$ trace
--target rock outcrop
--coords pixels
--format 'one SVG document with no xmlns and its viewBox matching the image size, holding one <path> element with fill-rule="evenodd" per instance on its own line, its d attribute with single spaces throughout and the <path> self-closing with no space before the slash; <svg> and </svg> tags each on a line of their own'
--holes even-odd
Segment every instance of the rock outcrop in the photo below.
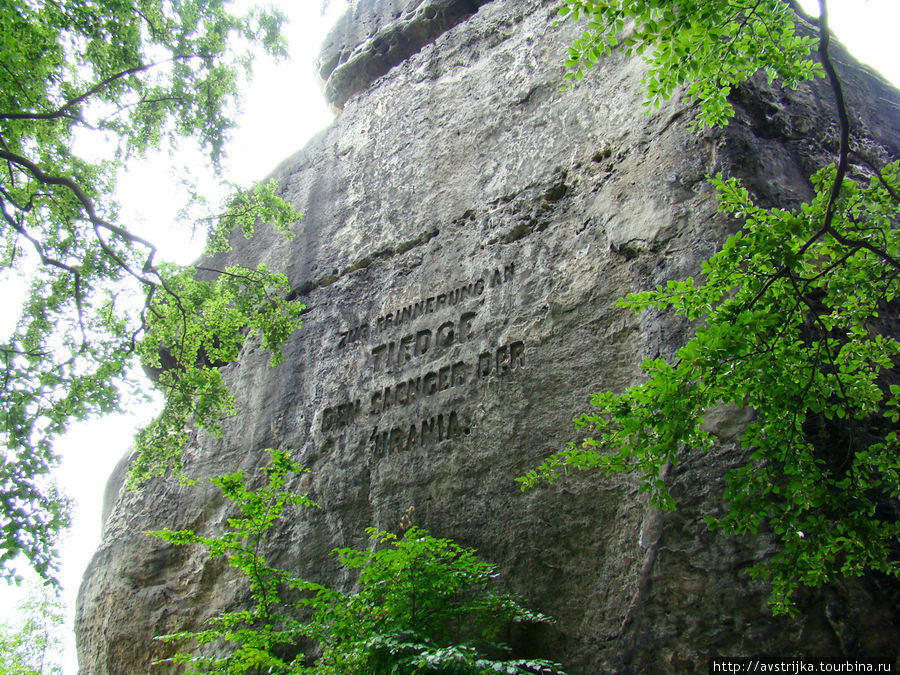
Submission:
<svg viewBox="0 0 900 675">
<path fill-rule="evenodd" d="M 736 224 L 719 215 L 707 176 L 720 171 L 741 177 L 762 203 L 795 203 L 810 196 L 809 173 L 828 161 L 837 141 L 829 92 L 822 82 L 789 93 L 755 81 L 734 94 L 737 116 L 728 128 L 699 134 L 687 127 L 694 111 L 676 99 L 644 115 L 641 62 L 613 53 L 575 90 L 561 91 L 562 59 L 577 26 L 552 23 L 557 3 L 538 0 L 451 1 L 360 0 L 325 45 L 320 69 L 331 104 L 343 110 L 334 123 L 275 171 L 283 195 L 305 214 L 291 242 L 262 230 L 253 240 L 236 242 L 230 259 L 285 271 L 307 307 L 303 328 L 287 346 L 283 364 L 271 369 L 263 352 L 250 348 L 226 375 L 241 414 L 226 420 L 223 438 L 197 437 L 185 451 L 186 471 L 201 478 L 241 469 L 249 473 L 266 461 L 265 447 L 287 448 L 311 471 L 296 484 L 322 506 L 279 522 L 268 543 L 271 560 L 311 580 L 347 585 L 329 551 L 338 546 L 364 546 L 366 526 L 394 529 L 407 506 L 414 506 L 417 525 L 471 547 L 498 564 L 509 587 L 558 620 L 554 626 L 510 638 L 564 664 L 572 673 L 705 671 L 709 655 L 881 655 L 896 660 L 900 637 L 897 586 L 866 578 L 803 597 L 802 619 L 773 618 L 766 606 L 767 587 L 746 577 L 746 566 L 770 550 L 766 538 L 725 538 L 707 531 L 701 516 L 721 508 L 721 476 L 741 458 L 734 433 L 740 411 L 719 411 L 717 451 L 688 457 L 667 475 L 680 510 L 662 513 L 649 507 L 632 478 L 577 475 L 522 494 L 513 480 L 579 436 L 570 420 L 588 407 L 589 393 L 636 384 L 642 357 L 673 356 L 689 328 L 668 314 L 633 315 L 611 305 L 622 294 L 694 273 Z M 242 579 L 199 549 L 175 548 L 142 533 L 166 527 L 215 534 L 231 511 L 209 484 L 184 487 L 160 479 L 136 491 L 120 491 L 81 589 L 76 627 L 83 673 L 140 673 L 173 649 L 152 636 L 198 626 L 206 618 L 247 599 Z M 883 157 L 900 157 L 900 97 L 889 85 L 839 56 L 860 143 Z"/>
</svg>

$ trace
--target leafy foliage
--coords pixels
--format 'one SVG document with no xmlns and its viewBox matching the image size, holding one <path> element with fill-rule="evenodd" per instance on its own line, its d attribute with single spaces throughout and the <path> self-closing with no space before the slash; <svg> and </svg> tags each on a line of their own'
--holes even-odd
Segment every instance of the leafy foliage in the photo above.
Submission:
<svg viewBox="0 0 900 675">
<path fill-rule="evenodd" d="M 18 609 L 19 625 L 0 624 L 0 675 L 58 675 L 62 673 L 62 668 L 58 660 L 62 650 L 62 639 L 61 632 L 64 622 L 64 613 L 62 602 L 53 589 L 46 586 L 30 589 L 30 594 Z"/>
<path fill-rule="evenodd" d="M 194 278 L 194 268 L 175 270 L 167 279 L 168 291 L 151 302 L 147 334 L 139 347 L 144 366 L 159 369 L 158 382 L 165 394 L 165 404 L 161 415 L 139 432 L 135 443 L 139 454 L 132 466 L 131 481 L 139 481 L 170 468 L 180 468 L 180 453 L 188 439 L 188 425 L 220 434 L 219 420 L 223 414 L 234 413 L 233 398 L 224 383 L 219 366 L 234 362 L 251 332 L 259 335 L 263 348 L 272 350 L 271 365 L 276 365 L 282 360 L 278 348 L 299 325 L 302 305 L 285 299 L 290 289 L 286 277 L 270 273 L 262 264 L 257 269 L 233 267 L 224 269 L 215 282 L 202 282 Z M 177 354 L 177 367 L 163 368 L 164 357 L 171 360 L 171 354 Z M 190 321 L 182 321 L 184 316 L 192 317 Z"/>
<path fill-rule="evenodd" d="M 346 594 L 322 588 L 308 604 L 314 609 L 309 631 L 324 649 L 312 673 L 407 673 L 422 672 L 445 673 L 561 673 L 561 665 L 541 659 L 500 658 L 509 649 L 496 641 L 502 629 L 512 623 L 549 621 L 548 617 L 526 608 L 516 597 L 492 590 L 492 579 L 498 576 L 495 566 L 477 559 L 473 550 L 461 547 L 449 540 L 431 537 L 426 531 L 412 525 L 401 537 L 369 527 L 367 531 L 374 542 L 383 546 L 366 552 L 347 548 L 335 550 L 344 568 L 359 571 L 359 590 Z"/>
<path fill-rule="evenodd" d="M 121 222 L 113 195 L 117 173 L 127 160 L 159 148 L 177 149 L 190 140 L 203 148 L 217 169 L 255 48 L 276 56 L 285 54 L 279 12 L 253 10 L 242 16 L 229 12 L 225 0 L 64 0 L 47 3 L 11 0 L 0 5 L 0 272 L 30 279 L 30 290 L 16 329 L 0 343 L 2 374 L 0 434 L 5 449 L 0 457 L 0 573 L 11 579 L 13 559 L 22 554 L 40 575 L 53 577 L 56 532 L 67 523 L 67 502 L 54 489 L 48 473 L 56 461 L 52 442 L 71 422 L 119 409 L 124 398 L 142 391 L 132 373 L 139 356 L 163 372 L 158 382 L 168 397 L 165 413 L 139 439 L 141 476 L 163 472 L 176 457 L 189 420 L 214 431 L 216 417 L 229 411 L 231 400 L 215 367 L 233 361 L 243 342 L 261 332 L 264 347 L 276 353 L 288 334 L 299 326 L 299 304 L 285 300 L 285 279 L 267 270 L 207 270 L 203 282 L 191 270 L 159 263 L 155 246 Z M 210 222 L 211 251 L 226 250 L 233 228 L 249 235 L 259 218 L 285 232 L 300 215 L 278 198 L 271 183 L 237 193 Z M 76 148 L 107 147 L 107 157 L 89 161 Z"/>
<path fill-rule="evenodd" d="M 257 672 L 305 674 L 386 673 L 430 672 L 452 674 L 506 673 L 510 675 L 563 673 L 559 665 L 542 659 L 502 658 L 510 650 L 496 639 L 511 622 L 549 622 L 547 617 L 526 608 L 515 596 L 494 591 L 495 566 L 477 559 L 474 552 L 445 539 L 438 539 L 411 525 L 402 537 L 372 528 L 367 530 L 373 543 L 373 550 L 336 549 L 342 567 L 358 573 L 358 589 L 347 594 L 293 577 L 284 570 L 267 565 L 261 551 L 266 532 L 289 504 L 315 506 L 307 497 L 294 495 L 285 487 L 287 474 L 303 471 L 282 452 L 273 450 L 272 466 L 266 470 L 269 483 L 254 492 L 239 472 L 212 480 L 243 515 L 228 519 L 228 532 L 217 537 L 203 537 L 190 530 L 149 533 L 177 545 L 200 544 L 208 548 L 212 556 L 224 556 L 249 579 L 254 608 L 226 613 L 210 620 L 206 629 L 161 636 L 162 640 L 206 645 L 218 641 L 235 645 L 224 657 L 182 652 L 168 660 L 189 666 L 192 672 L 238 673 Z M 292 658 L 283 656 L 297 651 L 301 639 L 313 639 L 319 646 L 320 657 L 310 666 L 302 653 Z M 283 594 L 300 592 L 302 597 L 292 603 L 284 599 Z M 307 621 L 297 619 L 305 613 Z"/>
<path fill-rule="evenodd" d="M 762 67 L 771 81 L 777 77 L 786 86 L 793 87 L 823 71 L 808 57 L 816 38 L 796 34 L 793 13 L 789 4 L 781 0 L 615 0 L 599 2 L 584 0 L 566 0 L 559 12 L 559 16 L 586 19 L 586 30 L 569 48 L 565 80 L 580 81 L 601 57 L 620 45 L 626 54 L 644 55 L 650 67 L 645 82 L 648 95 L 646 104 L 658 106 L 679 87 L 686 86 L 688 96 L 703 102 L 697 120 L 701 126 L 722 125 L 734 114 L 727 97 L 732 89 Z"/>
<path fill-rule="evenodd" d="M 285 451 L 272 451 L 272 464 L 264 470 L 268 482 L 254 491 L 240 472 L 211 479 L 223 495 L 236 505 L 242 516 L 227 519 L 228 530 L 218 537 L 203 537 L 190 530 L 173 531 L 167 530 L 155 531 L 148 533 L 176 545 L 199 544 L 208 548 L 211 556 L 227 556 L 230 565 L 242 571 L 249 579 L 253 608 L 226 613 L 210 620 L 207 630 L 176 633 L 158 638 L 167 642 L 192 640 L 201 645 L 217 641 L 236 644 L 236 648 L 225 656 L 207 656 L 179 653 L 170 661 L 180 664 L 189 664 L 193 672 L 239 673 L 252 672 L 263 669 L 269 673 L 290 672 L 289 665 L 274 653 L 278 646 L 295 644 L 300 635 L 300 622 L 284 613 L 288 608 L 281 600 L 281 586 L 290 581 L 296 582 L 286 571 L 267 564 L 261 550 L 268 530 L 288 506 L 300 505 L 309 508 L 317 506 L 304 495 L 297 495 L 285 488 L 288 476 L 306 471 L 293 462 Z"/>
<path fill-rule="evenodd" d="M 849 125 L 839 81 L 828 59 L 827 13 L 820 15 L 819 54 L 835 95 L 843 139 L 837 163 L 812 176 L 815 199 L 795 210 L 760 208 L 735 179 L 713 178 L 721 210 L 745 223 L 702 268 L 703 280 L 671 281 L 653 291 L 630 294 L 617 304 L 637 312 L 650 308 L 673 310 L 695 324 L 697 333 L 678 352 L 674 364 L 658 359 L 643 362 L 648 381 L 621 394 L 602 392 L 591 398 L 596 411 L 577 418 L 576 425 L 592 434 L 580 445 L 571 445 L 519 479 L 525 489 L 543 478 L 551 481 L 568 468 L 637 473 L 653 504 L 667 509 L 675 506 L 663 478 L 665 468 L 678 462 L 686 451 L 710 448 L 714 440 L 703 427 L 706 412 L 723 404 L 752 409 L 754 416 L 739 438 L 750 459 L 729 474 L 724 495 L 729 507 L 722 517 L 706 516 L 709 526 L 731 534 L 768 530 L 778 539 L 779 549 L 750 570 L 772 580 L 774 612 L 793 612 L 792 597 L 800 585 L 818 586 L 840 575 L 857 576 L 869 570 L 897 576 L 900 535 L 897 507 L 900 496 L 900 453 L 895 425 L 900 417 L 900 386 L 896 385 L 900 346 L 894 335 L 900 270 L 900 165 L 894 163 L 877 170 L 862 156 L 857 175 L 848 176 Z M 728 82 L 706 77 L 721 70 L 709 62 L 699 70 L 701 85 L 688 88 L 700 100 L 700 122 L 720 121 Z M 712 15 L 692 29 L 729 48 L 754 37 L 749 13 L 746 22 L 730 24 L 739 34 L 722 33 Z M 741 78 L 761 67 L 782 73 L 781 56 L 753 50 L 742 52 Z M 682 33 L 654 25 L 652 62 L 675 49 Z M 639 28 L 662 11 L 649 3 L 631 3 Z M 691 60 L 684 69 L 670 62 L 675 83 L 699 77 Z M 663 24 L 676 22 L 693 3 L 668 3 L 674 7 L 662 16 Z M 765 1 L 752 4 L 754 18 L 765 8 Z M 602 18 L 610 5 L 591 5 Z M 653 69 L 648 84 L 651 98 L 660 90 L 652 87 Z"/>
</svg>

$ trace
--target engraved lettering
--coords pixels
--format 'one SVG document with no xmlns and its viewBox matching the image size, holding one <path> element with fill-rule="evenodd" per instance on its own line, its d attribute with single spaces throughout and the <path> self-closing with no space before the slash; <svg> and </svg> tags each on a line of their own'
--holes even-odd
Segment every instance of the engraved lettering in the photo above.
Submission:
<svg viewBox="0 0 900 675">
<path fill-rule="evenodd" d="M 484 352 L 479 355 L 477 369 L 477 374 L 478 378 L 484 378 L 490 375 L 492 367 L 493 358 L 491 352 Z"/>
<path fill-rule="evenodd" d="M 402 368 L 415 359 L 429 352 L 447 350 L 456 342 L 464 343 L 473 337 L 473 325 L 477 312 L 463 312 L 457 320 L 447 320 L 440 324 L 436 330 L 424 329 L 403 336 L 398 340 L 388 341 L 377 345 L 371 349 L 374 372 L 379 373 Z"/>
<path fill-rule="evenodd" d="M 433 444 L 435 440 L 434 434 L 435 430 L 435 418 L 433 417 L 422 422 L 420 436 L 420 445 L 424 446 Z"/>
<path fill-rule="evenodd" d="M 451 386 L 452 381 L 450 376 L 451 368 L 450 366 L 446 366 L 439 369 L 438 374 L 438 391 L 443 391 L 447 389 Z"/>
<path fill-rule="evenodd" d="M 469 429 L 464 426 L 456 410 L 450 410 L 439 413 L 419 422 L 412 422 L 383 430 L 376 427 L 370 433 L 368 443 L 376 457 L 382 457 L 386 455 L 435 445 L 443 441 L 469 434 Z"/>
<path fill-rule="evenodd" d="M 472 323 L 477 314 L 474 312 L 466 312 L 461 315 L 458 333 L 460 342 L 464 342 L 472 337 Z"/>
<path fill-rule="evenodd" d="M 386 368 L 387 364 L 386 358 L 387 356 L 387 344 L 382 344 L 372 348 L 372 354 L 374 358 L 374 369 L 378 371 Z"/>
<path fill-rule="evenodd" d="M 437 418 L 437 430 L 436 434 L 438 443 L 446 438 L 445 433 L 445 420 L 444 415 L 438 413 Z"/>
<path fill-rule="evenodd" d="M 387 342 L 386 345 L 385 369 L 390 369 L 395 362 L 395 342 Z"/>
<path fill-rule="evenodd" d="M 447 429 L 445 438 L 448 439 L 459 436 L 462 431 L 459 422 L 458 417 L 455 411 L 450 411 L 447 422 Z"/>
<path fill-rule="evenodd" d="M 356 401 L 338 405 L 333 407 L 323 409 L 321 428 L 323 433 L 349 425 L 359 413 L 361 408 L 361 399 Z"/>
<path fill-rule="evenodd" d="M 510 368 L 514 370 L 523 366 L 524 362 L 524 342 L 520 341 L 517 341 L 510 344 Z"/>
<path fill-rule="evenodd" d="M 466 378 L 465 372 L 467 371 L 466 365 L 462 360 L 457 362 L 452 365 L 451 386 L 460 386 L 465 384 Z"/>
<path fill-rule="evenodd" d="M 420 331 L 416 334 L 415 351 L 415 356 L 419 356 L 425 354 L 428 350 L 431 338 L 431 330 L 425 329 Z"/>
<path fill-rule="evenodd" d="M 406 382 L 407 389 L 407 398 L 409 403 L 413 402 L 418 398 L 420 398 L 422 382 L 422 377 L 418 377 Z"/>
<path fill-rule="evenodd" d="M 431 296 L 410 299 L 379 316 L 337 332 L 337 349 L 346 349 L 355 343 L 372 339 L 370 373 L 390 379 L 371 387 L 365 374 L 360 381 L 363 388 L 357 399 L 323 407 L 320 419 L 323 447 L 351 447 L 353 437 L 359 442 L 368 437 L 368 445 L 377 457 L 412 450 L 471 433 L 455 410 L 431 410 L 446 399 L 438 394 L 456 388 L 466 397 L 472 393 L 466 388 L 479 386 L 490 379 L 507 377 L 525 366 L 525 343 L 520 339 L 501 344 L 488 343 L 476 349 L 477 311 L 463 311 L 477 308 L 479 298 L 488 290 L 502 286 L 515 278 L 515 261 L 484 269 L 483 276 L 452 287 L 436 288 Z M 409 413 L 398 413 L 389 428 L 378 427 L 376 420 L 395 408 L 407 409 Z M 366 426 L 354 431 L 362 437 L 349 435 L 345 430 L 358 424 Z M 438 361 L 409 373 L 414 363 L 426 364 Z M 387 332 L 380 341 L 373 339 L 380 331 Z M 418 415 L 411 419 L 404 419 L 404 415 Z"/>
<path fill-rule="evenodd" d="M 398 353 L 398 364 L 401 365 L 409 362 L 413 357 L 413 345 L 416 338 L 412 335 L 408 335 L 401 338 Z"/>
<path fill-rule="evenodd" d="M 337 346 L 338 349 L 343 349 L 357 341 L 366 340 L 369 338 L 369 324 L 360 324 L 362 325 L 355 326 L 346 331 L 338 331 L 339 338 Z"/>
<path fill-rule="evenodd" d="M 511 371 L 518 369 L 524 365 L 524 343 L 520 341 L 515 341 L 504 345 L 502 345 L 492 352 L 490 351 L 483 352 L 479 355 L 476 367 L 476 375 L 479 380 L 492 375 L 501 377 Z"/>
<path fill-rule="evenodd" d="M 379 441 L 380 437 L 379 431 L 377 427 L 373 427 L 372 431 L 369 437 L 368 445 L 372 446 L 374 454 L 377 456 L 382 454 L 380 451 L 381 445 Z"/>
<path fill-rule="evenodd" d="M 474 295 L 474 284 L 470 283 L 464 286 L 459 289 L 459 302 L 462 302 Z"/>
<path fill-rule="evenodd" d="M 496 352 L 496 372 L 498 376 L 502 376 L 504 374 L 510 369 L 509 352 L 509 347 L 505 345 L 498 348 Z"/>
<path fill-rule="evenodd" d="M 433 372 L 428 372 L 423 378 L 423 386 L 422 388 L 423 392 L 426 396 L 430 396 L 434 394 L 436 389 L 437 383 L 437 374 Z"/>
<path fill-rule="evenodd" d="M 454 337 L 454 322 L 448 321 L 440 325 L 437 331 L 436 342 L 439 346 L 444 348 L 448 347 L 453 343 Z"/>
<path fill-rule="evenodd" d="M 403 450 L 404 442 L 406 438 L 403 429 L 399 427 L 396 427 L 391 430 L 390 439 L 390 447 L 392 452 L 399 452 Z"/>
<path fill-rule="evenodd" d="M 338 332 L 337 349 L 343 349 L 357 341 L 368 340 L 377 333 L 407 324 L 424 315 L 441 311 L 482 295 L 486 288 L 494 288 L 511 281 L 515 274 L 515 262 L 511 262 L 490 270 L 482 278 L 448 289 L 427 298 L 420 298 L 404 306 L 385 313 L 368 323 L 362 323 L 347 330 Z"/>
</svg>

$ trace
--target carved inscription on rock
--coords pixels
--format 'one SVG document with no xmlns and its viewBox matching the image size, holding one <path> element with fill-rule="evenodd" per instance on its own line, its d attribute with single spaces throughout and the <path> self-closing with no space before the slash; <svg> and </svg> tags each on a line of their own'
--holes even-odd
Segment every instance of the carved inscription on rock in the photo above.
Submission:
<svg viewBox="0 0 900 675">
<path fill-rule="evenodd" d="M 343 399 L 323 409 L 319 417 L 323 445 L 340 444 L 366 449 L 377 459 L 395 453 L 434 446 L 442 441 L 468 435 L 470 431 L 465 406 L 481 384 L 490 379 L 508 377 L 525 365 L 525 345 L 522 339 L 508 339 L 493 344 L 484 331 L 491 317 L 480 315 L 487 293 L 502 292 L 515 273 L 514 264 L 506 264 L 464 284 L 453 285 L 448 291 L 421 298 L 337 334 L 336 349 L 347 351 L 347 358 L 361 359 L 369 376 L 355 392 L 347 392 Z"/>
</svg>

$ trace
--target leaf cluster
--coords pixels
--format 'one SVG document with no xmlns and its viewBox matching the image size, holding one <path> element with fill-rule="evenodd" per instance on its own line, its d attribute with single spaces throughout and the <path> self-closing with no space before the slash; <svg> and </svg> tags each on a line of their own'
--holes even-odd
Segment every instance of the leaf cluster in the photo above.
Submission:
<svg viewBox="0 0 900 675">
<path fill-rule="evenodd" d="M 0 623 L 0 675 L 60 675 L 63 669 L 58 661 L 63 646 L 62 631 L 65 621 L 65 614 L 63 604 L 57 593 L 57 589 L 46 586 L 29 588 L 29 594 L 23 603 L 17 608 L 18 620 L 17 624 Z"/>
<path fill-rule="evenodd" d="M 317 507 L 306 495 L 298 495 L 285 487 L 289 477 L 307 471 L 291 460 L 286 452 L 271 450 L 272 464 L 263 470 L 267 483 L 254 490 L 241 472 L 221 476 L 211 480 L 236 507 L 241 515 L 227 519 L 227 531 L 219 536 L 201 536 L 190 530 L 160 530 L 147 533 L 177 545 L 199 544 L 207 548 L 212 557 L 227 557 L 229 564 L 242 571 L 249 581 L 252 608 L 228 612 L 209 620 L 204 630 L 182 632 L 159 637 L 164 642 L 192 641 L 198 645 L 220 642 L 236 646 L 224 656 L 209 656 L 191 653 L 179 653 L 166 661 L 178 664 L 187 664 L 191 672 L 239 673 L 256 672 L 285 673 L 290 672 L 288 663 L 275 653 L 280 647 L 293 645 L 300 637 L 301 623 L 287 612 L 291 607 L 281 600 L 282 587 L 289 582 L 297 582 L 284 570 L 267 564 L 263 552 L 266 535 L 272 525 L 289 506 Z"/>
<path fill-rule="evenodd" d="M 497 641 L 502 630 L 514 623 L 550 622 L 550 618 L 526 608 L 519 598 L 495 590 L 493 581 L 498 575 L 495 566 L 478 559 L 472 549 L 463 548 L 448 539 L 435 538 L 414 525 L 401 536 L 371 528 L 367 530 L 376 547 L 372 550 L 336 549 L 343 568 L 358 571 L 358 590 L 348 594 L 323 589 L 308 603 L 314 610 L 309 626 L 310 634 L 322 644 L 322 654 L 311 673 L 407 673 L 422 672 L 445 673 L 561 673 L 559 664 L 540 659 L 509 658 L 509 648 Z"/>
<path fill-rule="evenodd" d="M 22 554 L 39 574 L 51 578 L 55 564 L 56 533 L 67 524 L 68 503 L 56 490 L 48 473 L 58 460 L 52 445 L 72 422 L 119 410 L 126 399 L 144 392 L 134 373 L 139 356 L 167 373 L 159 378 L 163 391 L 173 396 L 161 419 L 141 436 L 141 476 L 163 472 L 190 419 L 214 430 L 214 418 L 230 411 L 230 399 L 213 365 L 232 361 L 242 340 L 259 332 L 265 348 L 275 350 L 298 325 L 299 304 L 285 302 L 285 280 L 263 269 L 207 271 L 205 282 L 192 280 L 193 271 L 160 263 L 155 245 L 122 222 L 114 196 L 116 178 L 127 160 L 167 147 L 171 153 L 189 143 L 202 147 L 218 170 L 255 52 L 285 56 L 281 12 L 254 9 L 242 14 L 231 12 L 225 0 L 114 0 L 38 2 L 11 0 L 0 4 L 0 276 L 28 279 L 28 294 L 14 332 L 0 337 L 0 439 L 4 447 L 0 460 L 0 574 L 13 578 L 12 561 Z M 299 215 L 276 195 L 272 183 L 238 192 L 210 222 L 211 251 L 224 251 L 233 228 L 249 235 L 260 218 L 286 234 Z M 152 352 L 154 346 L 165 350 L 170 362 L 165 367 Z"/>
<path fill-rule="evenodd" d="M 526 487 L 543 478 L 553 481 L 561 470 L 591 468 L 607 473 L 635 471 L 655 505 L 670 509 L 674 504 L 662 476 L 688 449 L 709 449 L 715 440 L 703 424 L 708 411 L 723 404 L 755 411 L 740 438 L 751 460 L 729 473 L 725 495 L 729 510 L 721 517 L 708 516 L 708 524 L 732 535 L 766 529 L 779 538 L 779 551 L 752 570 L 772 579 L 775 611 L 789 611 L 791 597 L 800 584 L 817 586 L 841 575 L 858 575 L 869 569 L 898 576 L 900 565 L 895 554 L 900 526 L 885 505 L 900 498 L 900 456 L 896 428 L 900 387 L 889 382 L 900 357 L 900 341 L 878 329 L 881 312 L 894 313 L 900 284 L 897 270 L 885 275 L 883 261 L 867 244 L 891 257 L 900 257 L 900 236 L 895 225 L 900 213 L 890 190 L 900 190 L 900 176 L 896 162 L 865 186 L 846 178 L 836 205 L 834 227 L 847 236 L 816 235 L 828 206 L 834 166 L 816 174 L 817 198 L 795 211 L 760 208 L 735 179 L 715 178 L 721 210 L 743 220 L 745 226 L 702 266 L 703 283 L 689 278 L 625 297 L 617 304 L 634 311 L 669 309 L 696 323 L 696 334 L 678 351 L 675 363 L 647 359 L 642 366 L 648 381 L 621 394 L 602 392 L 591 397 L 596 411 L 579 417 L 575 424 L 592 434 L 580 445 L 571 445 L 519 480 Z"/>
<path fill-rule="evenodd" d="M 703 422 L 709 411 L 726 406 L 753 414 L 739 438 L 747 459 L 726 476 L 724 515 L 706 515 L 708 526 L 732 534 L 767 532 L 778 542 L 774 552 L 749 570 L 771 580 L 774 612 L 794 612 L 793 597 L 800 586 L 818 586 L 841 576 L 859 576 L 869 571 L 898 576 L 900 457 L 896 428 L 900 413 L 900 345 L 894 334 L 900 269 L 900 164 L 879 167 L 851 147 L 850 121 L 839 78 L 830 59 L 826 1 L 821 0 L 819 19 L 807 18 L 792 0 L 636 1 L 583 2 L 567 0 L 560 14 L 586 18 L 588 28 L 570 50 L 569 79 L 576 79 L 624 34 L 624 50 L 642 54 L 651 67 L 645 80 L 649 103 L 658 103 L 682 86 L 700 105 L 696 125 L 724 124 L 733 113 L 727 99 L 733 87 L 761 69 L 791 88 L 821 72 L 828 76 L 841 136 L 836 164 L 822 168 L 810 180 L 816 196 L 798 209 L 761 208 L 735 179 L 712 178 L 721 210 L 744 223 L 701 268 L 703 280 L 689 278 L 625 297 L 617 304 L 637 312 L 649 309 L 675 311 L 695 326 L 695 332 L 672 361 L 644 360 L 645 383 L 621 393 L 601 392 L 591 398 L 596 410 L 574 420 L 589 435 L 518 479 L 524 489 L 572 468 L 637 474 L 653 505 L 674 508 L 664 476 L 687 452 L 710 449 L 715 440 Z M 816 27 L 818 38 L 795 33 L 793 13 Z M 816 42 L 820 66 L 806 58 Z"/>
<path fill-rule="evenodd" d="M 286 486 L 287 475 L 304 471 L 280 451 L 272 451 L 273 463 L 266 471 L 269 483 L 253 491 L 239 472 L 212 480 L 242 515 L 228 519 L 226 533 L 213 537 L 200 536 L 191 530 L 149 532 L 176 545 L 201 544 L 214 556 L 227 556 L 230 564 L 248 577 L 253 607 L 223 614 L 210 620 L 204 630 L 182 632 L 158 638 L 168 642 L 192 642 L 202 649 L 180 653 L 166 661 L 188 665 L 192 672 L 240 673 L 259 672 L 320 675 L 353 673 L 534 674 L 562 674 L 560 665 L 541 659 L 511 658 L 509 648 L 497 640 L 503 630 L 514 623 L 547 623 L 551 619 L 526 607 L 518 597 L 495 590 L 496 567 L 478 559 L 473 551 L 411 525 L 402 536 L 369 528 L 371 548 L 364 550 L 344 548 L 334 550 L 343 568 L 357 577 L 356 589 L 347 593 L 294 577 L 284 570 L 267 565 L 262 551 L 266 533 L 287 505 L 316 506 L 305 496 L 295 496 Z M 316 660 L 301 653 L 290 658 L 304 639 L 318 644 Z M 231 645 L 223 656 L 207 656 L 199 652 L 211 642 Z M 299 599 L 289 601 L 284 598 L 299 593 Z"/>
<path fill-rule="evenodd" d="M 133 484 L 173 469 L 180 475 L 180 457 L 192 427 L 204 430 L 216 436 L 221 434 L 220 420 L 225 415 L 234 413 L 234 400 L 223 379 L 222 366 L 235 362 L 248 338 L 256 334 L 263 348 L 271 351 L 270 365 L 277 365 L 282 359 L 280 347 L 300 325 L 303 305 L 288 299 L 289 285 L 286 277 L 270 272 L 263 264 L 254 269 L 239 267 L 225 268 L 214 281 L 199 281 L 193 268 L 174 269 L 172 276 L 167 276 L 167 292 L 156 294 L 148 305 L 147 331 L 138 348 L 143 364 L 157 375 L 157 383 L 165 395 L 163 412 L 139 432 L 135 444 L 137 454 L 129 479 Z"/>
<path fill-rule="evenodd" d="M 813 36 L 798 35 L 795 29 L 795 17 L 788 3 L 780 0 L 602 0 L 566 0 L 558 14 L 576 21 L 583 18 L 585 27 L 581 36 L 569 46 L 564 79 L 576 83 L 606 54 L 619 47 L 624 53 L 641 55 L 650 67 L 644 81 L 648 95 L 646 105 L 658 106 L 678 89 L 684 87 L 688 97 L 699 102 L 700 111 L 695 122 L 701 127 L 724 124 L 734 113 L 728 97 L 733 88 L 762 68 L 771 81 L 777 77 L 784 86 L 795 87 L 801 82 L 822 74 L 822 69 L 808 57 L 817 42 Z"/>
</svg>

